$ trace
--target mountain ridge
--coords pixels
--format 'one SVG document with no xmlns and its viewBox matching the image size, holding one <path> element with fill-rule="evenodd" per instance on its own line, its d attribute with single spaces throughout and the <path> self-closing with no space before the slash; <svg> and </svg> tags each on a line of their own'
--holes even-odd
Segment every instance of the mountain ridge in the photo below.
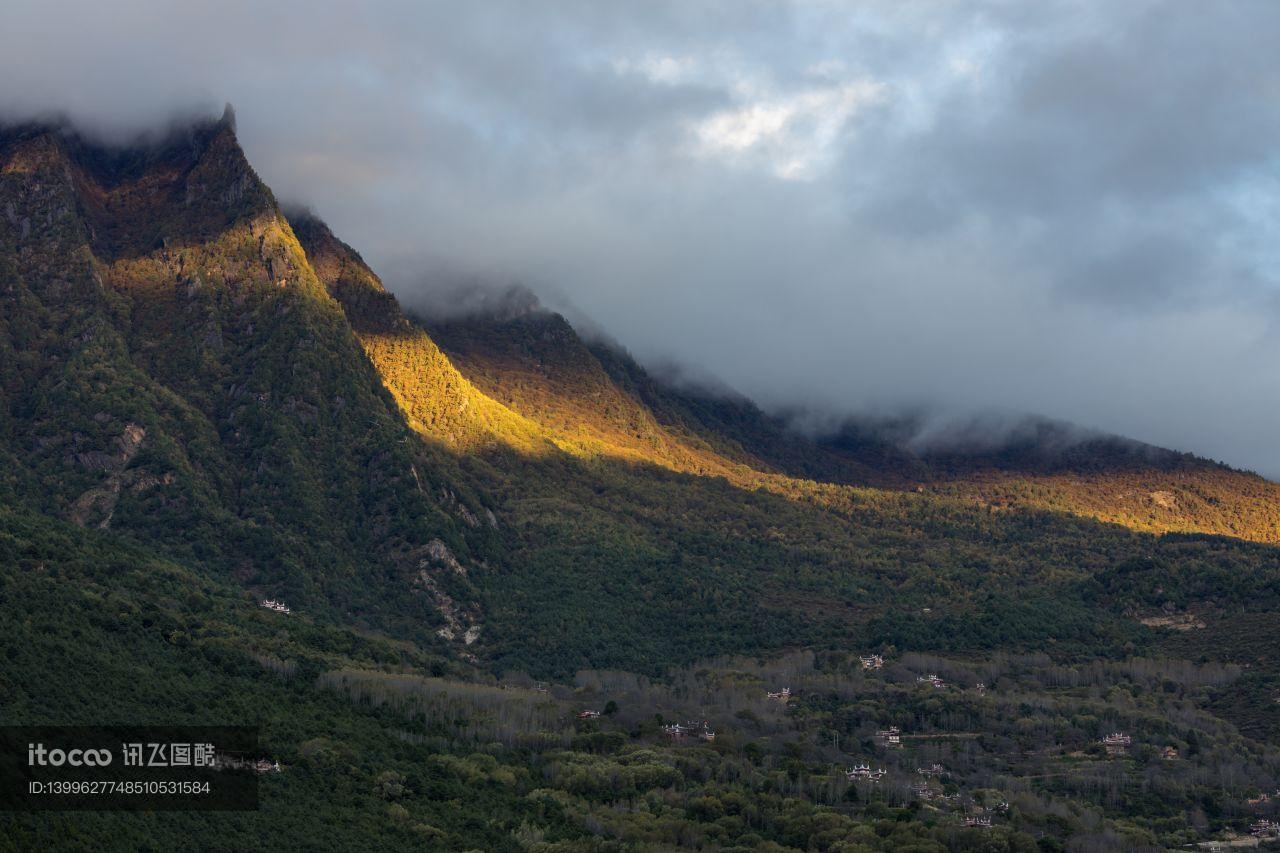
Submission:
<svg viewBox="0 0 1280 853">
<path fill-rule="evenodd" d="M 16 356 L 0 368 L 6 390 L 6 440 L 24 473 L 10 479 L 23 498 L 54 514 L 159 540 L 171 553 L 206 560 L 261 591 L 323 606 L 377 613 L 389 602 L 404 631 L 447 620 L 461 579 L 446 570 L 427 589 L 395 595 L 356 581 L 373 563 L 410 591 L 435 563 L 426 552 L 436 540 L 465 555 L 467 529 L 434 496 L 440 486 L 415 449 L 397 440 L 405 431 L 401 416 L 265 185 L 244 158 L 228 115 L 141 147 L 111 150 L 86 141 L 63 127 L 26 127 L 0 135 L 0 254 L 6 262 L 4 346 Z M 119 456 L 121 436 L 138 436 L 127 459 Z M 349 512 L 353 497 L 363 511 Z"/>
<path fill-rule="evenodd" d="M 742 395 L 699 393 L 654 378 L 617 344 L 583 340 L 561 315 L 543 309 L 535 303 L 513 316 L 473 311 L 460 318 L 427 318 L 422 322 L 467 377 L 488 394 L 551 430 L 571 431 L 574 425 L 587 422 L 598 441 L 635 450 L 637 432 L 660 451 L 684 441 L 717 460 L 701 469 L 749 487 L 765 485 L 789 492 L 786 480 L 930 492 L 996 508 L 1024 507 L 1070 512 L 1151 532 L 1209 532 L 1268 542 L 1280 541 L 1280 486 L 1259 476 L 1188 454 L 1029 415 L 1015 421 L 976 418 L 968 424 L 969 446 L 961 429 L 951 441 L 914 448 L 911 439 L 921 432 L 919 423 L 849 421 L 824 434 L 805 433 L 786 416 L 768 415 Z M 628 419 L 601 422 L 593 416 L 581 390 L 588 387 L 615 411 L 630 412 Z M 647 461 L 698 474 L 698 463 L 669 453 L 649 455 Z M 575 373 L 589 379 L 568 382 Z"/>
</svg>

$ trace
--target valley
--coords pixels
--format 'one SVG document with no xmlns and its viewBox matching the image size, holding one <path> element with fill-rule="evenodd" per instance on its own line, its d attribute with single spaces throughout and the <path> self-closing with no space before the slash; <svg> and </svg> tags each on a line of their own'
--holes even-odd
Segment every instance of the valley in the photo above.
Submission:
<svg viewBox="0 0 1280 853">
<path fill-rule="evenodd" d="M 141 723 L 259 725 L 263 759 L 282 767 L 261 777 L 261 810 L 241 813 L 7 813 L 0 817 L 0 846 L 15 849 L 195 849 L 291 848 L 578 851 L 649 850 L 1160 850 L 1216 842 L 1274 843 L 1280 787 L 1280 651 L 1275 644 L 1280 588 L 1280 485 L 1201 458 L 1032 418 L 1002 446 L 923 450 L 856 423 L 816 436 L 738 396 L 657 379 L 617 345 L 590 339 L 528 297 L 490 313 L 438 318 L 406 312 L 362 259 L 312 214 L 281 206 L 243 156 L 231 111 L 156 140 L 113 148 L 59 124 L 0 128 L 0 716 L 5 724 Z"/>
</svg>

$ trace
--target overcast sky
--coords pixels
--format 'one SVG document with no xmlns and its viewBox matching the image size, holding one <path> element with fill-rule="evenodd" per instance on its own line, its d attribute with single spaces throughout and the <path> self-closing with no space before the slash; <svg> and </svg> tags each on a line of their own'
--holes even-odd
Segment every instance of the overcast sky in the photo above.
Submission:
<svg viewBox="0 0 1280 853">
<path fill-rule="evenodd" d="M 338 4 L 273 2 L 186 4 L 6 0 L 0 7 L 0 114 L 59 109 L 104 132 L 127 133 L 184 111 L 236 105 L 240 138 L 257 170 L 282 199 L 309 203 L 409 301 L 424 282 L 459 274 L 526 283 L 547 298 L 567 300 L 650 364 L 667 359 L 699 366 L 768 405 L 808 404 L 838 412 L 920 401 L 1039 412 L 1280 475 L 1280 4 L 1273 0 L 1036 2 L 523 2 Z"/>
</svg>

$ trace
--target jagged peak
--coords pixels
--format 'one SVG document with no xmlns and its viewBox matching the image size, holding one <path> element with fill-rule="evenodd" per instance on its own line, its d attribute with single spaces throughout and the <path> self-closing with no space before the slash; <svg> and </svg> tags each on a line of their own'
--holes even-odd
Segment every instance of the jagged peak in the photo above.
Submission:
<svg viewBox="0 0 1280 853">
<path fill-rule="evenodd" d="M 234 134 L 236 130 L 236 114 L 233 106 L 230 102 L 226 102 L 220 119 L 219 124 L 230 130 Z"/>
<path fill-rule="evenodd" d="M 92 174 L 95 179 L 107 185 L 129 179 L 158 164 L 192 166 L 211 149 L 224 146 L 233 148 L 243 156 L 235 135 L 236 121 L 233 107 L 228 103 L 219 117 L 206 113 L 174 119 L 162 127 L 143 129 L 127 135 L 100 133 L 84 126 L 65 113 L 51 113 L 9 122 L 0 122 L 0 148 L 45 137 L 57 142 L 69 159 Z"/>
<path fill-rule="evenodd" d="M 76 199 L 75 210 L 85 222 L 93 251 L 102 259 L 139 256 L 171 243 L 198 243 L 213 239 L 240 221 L 280 215 L 273 196 L 253 170 L 236 137 L 234 111 L 228 106 L 219 117 L 208 113 L 169 124 L 168 128 L 112 139 L 86 131 L 64 117 L 52 117 L 0 129 L 0 156 L 8 164 L 24 170 L 57 171 L 65 176 Z"/>
</svg>

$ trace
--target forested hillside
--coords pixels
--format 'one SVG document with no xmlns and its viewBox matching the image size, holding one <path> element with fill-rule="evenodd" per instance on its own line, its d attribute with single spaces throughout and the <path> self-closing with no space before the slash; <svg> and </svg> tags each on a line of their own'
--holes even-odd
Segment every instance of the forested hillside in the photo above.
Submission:
<svg viewBox="0 0 1280 853">
<path fill-rule="evenodd" d="M 396 620 L 399 630 L 423 640 L 451 618 L 442 604 L 456 573 L 444 571 L 414 594 L 414 580 L 428 564 L 430 543 L 440 541 L 465 558 L 471 540 L 484 539 L 436 499 L 442 489 L 455 491 L 425 457 L 336 303 L 328 296 L 272 196 L 243 158 L 230 115 L 135 149 L 106 149 L 58 127 L 11 127 L 0 138 L 0 259 L 4 272 L 0 375 L 4 390 L 1 442 L 15 464 L 6 467 L 4 486 L 11 500 L 83 526 L 121 532 L 260 592 L 384 625 Z"/>
</svg>

